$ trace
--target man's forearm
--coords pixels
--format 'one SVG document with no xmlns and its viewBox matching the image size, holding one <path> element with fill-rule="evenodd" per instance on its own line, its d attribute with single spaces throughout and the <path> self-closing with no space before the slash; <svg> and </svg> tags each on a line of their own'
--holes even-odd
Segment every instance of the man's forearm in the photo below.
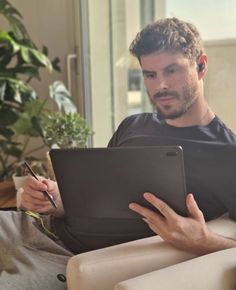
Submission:
<svg viewBox="0 0 236 290">
<path fill-rule="evenodd" d="M 203 242 L 202 247 L 199 248 L 200 251 L 199 254 L 202 255 L 230 248 L 236 247 L 236 240 L 234 240 L 234 239 L 222 236 L 213 232 L 210 232 L 208 237 L 207 237 L 206 241 Z"/>
</svg>

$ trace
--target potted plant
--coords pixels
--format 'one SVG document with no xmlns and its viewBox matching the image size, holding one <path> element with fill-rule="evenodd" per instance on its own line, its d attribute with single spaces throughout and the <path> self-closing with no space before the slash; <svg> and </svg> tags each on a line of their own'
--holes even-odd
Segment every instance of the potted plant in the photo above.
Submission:
<svg viewBox="0 0 236 290">
<path fill-rule="evenodd" d="M 92 134 L 92 132 L 87 125 L 85 119 L 81 117 L 79 113 L 76 112 L 72 113 L 64 114 L 61 112 L 51 112 L 44 120 L 42 126 L 42 135 L 45 145 L 49 148 L 82 148 L 86 146 L 87 141 L 88 137 Z M 47 155 L 47 164 L 48 168 L 47 173 L 49 178 L 55 179 L 54 173 L 48 152 Z"/>
<path fill-rule="evenodd" d="M 9 26 L 9 31 L 0 30 L 0 149 L 0 181 L 5 181 L 4 188 L 6 193 L 6 184 L 12 186 L 11 182 L 13 173 L 25 158 L 29 161 L 36 160 L 35 153 L 40 149 L 45 148 L 45 132 L 43 128 L 50 118 L 48 117 L 54 115 L 53 103 L 57 104 L 57 109 L 64 118 L 68 114 L 78 114 L 72 98 L 62 82 L 58 81 L 54 82 L 49 88 L 49 96 L 39 97 L 37 93 L 31 85 L 31 81 L 35 79 L 40 81 L 40 70 L 45 69 L 50 73 L 56 70 L 60 70 L 59 65 L 59 59 L 56 58 L 51 61 L 48 57 L 47 47 L 43 47 L 42 51 L 39 50 L 30 37 L 22 22 L 22 17 L 18 10 L 14 7 L 6 0 L 0 0 L 0 16 L 4 17 L 8 22 Z M 40 144 L 32 147 L 32 139 L 39 138 Z"/>
<path fill-rule="evenodd" d="M 42 127 L 42 132 L 44 143 L 50 148 L 64 148 L 85 147 L 88 137 L 92 132 L 88 127 L 86 121 L 81 117 L 79 113 L 75 113 L 63 114 L 60 112 L 53 112 L 44 119 L 44 123 Z"/>
<path fill-rule="evenodd" d="M 29 36 L 23 24 L 20 19 L 21 15 L 8 1 L 4 0 L 0 2 L 0 16 L 5 17 L 9 25 L 9 31 L 4 31 L 0 30 L 0 145 L 1 149 L 0 154 L 0 180 L 7 180 L 11 179 L 12 171 L 15 163 L 21 160 L 23 156 L 27 156 L 26 151 L 31 137 L 36 137 L 38 134 L 35 128 L 34 114 L 37 111 L 31 103 L 39 98 L 34 90 L 29 84 L 32 79 L 40 79 L 39 72 L 40 68 L 45 68 L 51 72 L 53 69 L 53 64 L 44 53 L 39 51 Z"/>
</svg>

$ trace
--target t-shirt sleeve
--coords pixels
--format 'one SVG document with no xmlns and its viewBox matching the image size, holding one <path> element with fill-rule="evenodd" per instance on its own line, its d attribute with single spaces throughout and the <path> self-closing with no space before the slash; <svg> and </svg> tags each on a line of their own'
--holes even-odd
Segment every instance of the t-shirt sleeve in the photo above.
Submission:
<svg viewBox="0 0 236 290">
<path fill-rule="evenodd" d="M 133 122 L 133 120 L 137 117 L 134 115 L 132 116 L 126 117 L 120 124 L 110 140 L 107 146 L 108 147 L 119 147 L 122 141 L 126 136 L 128 134 L 129 130 L 128 128 L 130 127 Z"/>
<path fill-rule="evenodd" d="M 118 141 L 118 134 L 116 130 L 112 137 L 108 143 L 107 147 L 117 147 Z"/>
</svg>

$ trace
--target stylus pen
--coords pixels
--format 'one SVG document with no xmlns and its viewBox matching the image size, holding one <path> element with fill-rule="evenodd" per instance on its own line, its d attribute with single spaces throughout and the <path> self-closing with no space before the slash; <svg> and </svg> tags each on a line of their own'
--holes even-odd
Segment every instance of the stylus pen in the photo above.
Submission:
<svg viewBox="0 0 236 290">
<path fill-rule="evenodd" d="M 52 196 L 47 192 L 49 191 L 42 191 L 42 192 L 48 199 L 52 205 L 56 208 L 57 208 L 57 207 L 54 201 Z M 36 179 L 39 180 L 38 178 L 28 163 L 25 161 L 24 164 L 27 168 L 32 176 Z"/>
</svg>

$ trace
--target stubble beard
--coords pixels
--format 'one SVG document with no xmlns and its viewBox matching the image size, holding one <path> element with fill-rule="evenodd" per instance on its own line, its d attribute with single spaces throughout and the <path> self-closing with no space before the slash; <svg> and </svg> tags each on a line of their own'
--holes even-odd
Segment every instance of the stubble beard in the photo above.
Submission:
<svg viewBox="0 0 236 290">
<path fill-rule="evenodd" d="M 192 84 L 191 86 L 187 85 L 186 84 L 183 88 L 183 93 L 181 96 L 179 93 L 175 92 L 166 92 L 166 95 L 171 96 L 177 100 L 181 102 L 179 106 L 174 110 L 173 110 L 171 105 L 166 105 L 161 108 L 156 104 L 155 100 L 159 96 L 153 97 L 155 98 L 153 101 L 151 97 L 150 99 L 152 104 L 155 106 L 158 113 L 158 117 L 161 119 L 171 119 L 173 120 L 178 118 L 185 114 L 191 107 L 195 102 L 197 98 L 198 94 L 197 86 Z"/>
</svg>

